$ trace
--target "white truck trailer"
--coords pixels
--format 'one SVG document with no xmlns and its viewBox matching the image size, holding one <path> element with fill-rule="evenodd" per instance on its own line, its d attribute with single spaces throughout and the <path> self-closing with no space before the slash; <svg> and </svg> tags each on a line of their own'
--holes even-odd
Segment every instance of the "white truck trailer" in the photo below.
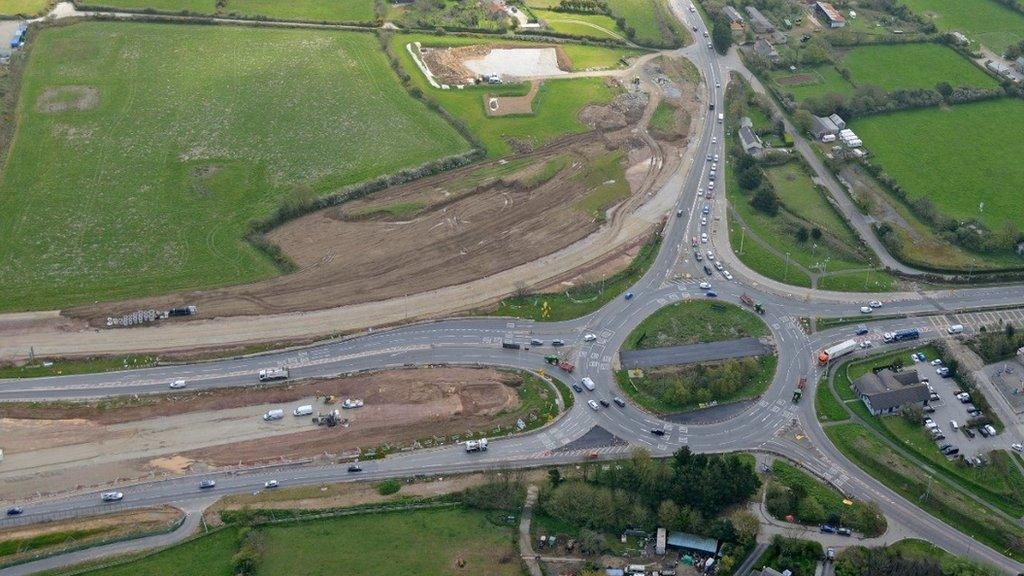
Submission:
<svg viewBox="0 0 1024 576">
<path fill-rule="evenodd" d="M 818 356 L 819 365 L 826 365 L 831 361 L 850 353 L 856 350 L 859 346 L 856 339 L 850 339 L 834 345 L 821 351 Z"/>
</svg>

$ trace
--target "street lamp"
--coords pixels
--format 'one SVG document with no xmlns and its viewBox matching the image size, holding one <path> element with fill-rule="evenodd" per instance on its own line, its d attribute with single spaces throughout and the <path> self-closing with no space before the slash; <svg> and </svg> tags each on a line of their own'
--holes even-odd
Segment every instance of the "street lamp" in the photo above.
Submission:
<svg viewBox="0 0 1024 576">
<path fill-rule="evenodd" d="M 788 271 L 790 259 L 790 253 L 786 251 L 786 265 L 784 277 L 784 282 L 788 281 Z"/>
</svg>

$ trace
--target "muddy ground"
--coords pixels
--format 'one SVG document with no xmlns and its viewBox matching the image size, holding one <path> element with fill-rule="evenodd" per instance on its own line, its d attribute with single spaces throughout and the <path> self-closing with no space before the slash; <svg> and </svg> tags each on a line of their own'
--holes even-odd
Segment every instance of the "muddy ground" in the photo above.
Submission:
<svg viewBox="0 0 1024 576">
<path fill-rule="evenodd" d="M 522 167 L 513 173 L 492 176 L 504 170 L 500 161 L 481 163 L 392 188 L 365 198 L 302 216 L 272 231 L 268 236 L 298 265 L 299 271 L 252 284 L 80 307 L 66 311 L 67 315 L 84 318 L 101 327 L 107 317 L 141 309 L 164 309 L 186 303 L 198 306 L 201 317 L 256 315 L 326 308 L 394 298 L 472 281 L 544 257 L 597 231 L 598 223 L 574 206 L 588 191 L 585 185 L 573 178 L 590 160 L 617 146 L 637 147 L 640 156 L 646 145 L 638 139 L 624 139 L 620 134 L 596 132 L 567 138 L 525 156 L 508 159 L 508 164 Z M 531 179 L 551 159 L 565 155 L 574 160 L 548 181 L 533 187 Z"/>
<path fill-rule="evenodd" d="M 345 455 L 369 447 L 512 425 L 518 417 L 519 398 L 515 387 L 521 380 L 517 374 L 490 369 L 458 368 L 428 368 L 377 372 L 288 386 L 168 395 L 158 401 L 113 408 L 92 403 L 81 407 L 65 405 L 32 409 L 27 405 L 6 406 L 7 416 L 0 418 L 0 433 L 6 458 L 0 470 L 0 498 L 16 498 L 101 485 L 126 480 L 204 471 L 213 467 L 249 462 Z M 341 407 L 325 405 L 323 395 L 364 399 L 364 408 L 343 411 L 349 425 L 332 428 L 317 428 L 308 417 L 293 417 L 290 411 L 300 404 L 313 404 L 319 412 Z M 267 423 L 260 417 L 265 411 L 277 408 L 286 410 L 285 419 Z"/>
</svg>

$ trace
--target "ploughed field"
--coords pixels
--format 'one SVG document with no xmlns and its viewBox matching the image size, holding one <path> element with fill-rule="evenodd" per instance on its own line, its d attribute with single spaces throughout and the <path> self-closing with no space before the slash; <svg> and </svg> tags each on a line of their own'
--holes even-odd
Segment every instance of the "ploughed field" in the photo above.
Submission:
<svg viewBox="0 0 1024 576">
<path fill-rule="evenodd" d="M 35 39 L 24 74 L 16 113 L 17 129 L 0 181 L 0 285 L 5 286 L 0 311 L 46 308 L 253 281 L 275 275 L 273 263 L 243 239 L 248 221 L 265 217 L 290 198 L 329 193 L 345 185 L 468 150 L 469 146 L 448 123 L 405 92 L 372 34 L 349 32 L 91 22 L 42 30 Z"/>
</svg>

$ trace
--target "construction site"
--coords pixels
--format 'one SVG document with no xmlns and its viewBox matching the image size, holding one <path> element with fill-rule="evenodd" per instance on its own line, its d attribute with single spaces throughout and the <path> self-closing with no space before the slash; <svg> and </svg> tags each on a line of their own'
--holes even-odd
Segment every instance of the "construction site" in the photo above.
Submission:
<svg viewBox="0 0 1024 576">
<path fill-rule="evenodd" d="M 326 461 L 357 458 L 369 451 L 390 447 L 449 443 L 469 431 L 490 432 L 498 428 L 514 430 L 518 420 L 529 421 L 538 409 L 523 406 L 519 392 L 524 380 L 520 373 L 487 369 L 441 367 L 384 371 L 277 386 L 169 394 L 102 403 L 5 404 L 0 419 L 6 457 L 0 472 L 0 498 L 15 500 L 38 494 L 54 494 L 133 480 L 206 472 L 238 464 L 319 459 Z M 269 421 L 262 416 L 273 410 L 284 410 L 283 418 Z M 530 392 L 542 394 L 553 403 L 554 391 L 541 389 Z M 360 399 L 362 406 L 346 408 L 345 400 Z M 296 408 L 310 406 L 310 414 Z M 546 386 L 533 379 L 531 385 Z M 326 421 L 336 413 L 334 423 Z"/>
</svg>

